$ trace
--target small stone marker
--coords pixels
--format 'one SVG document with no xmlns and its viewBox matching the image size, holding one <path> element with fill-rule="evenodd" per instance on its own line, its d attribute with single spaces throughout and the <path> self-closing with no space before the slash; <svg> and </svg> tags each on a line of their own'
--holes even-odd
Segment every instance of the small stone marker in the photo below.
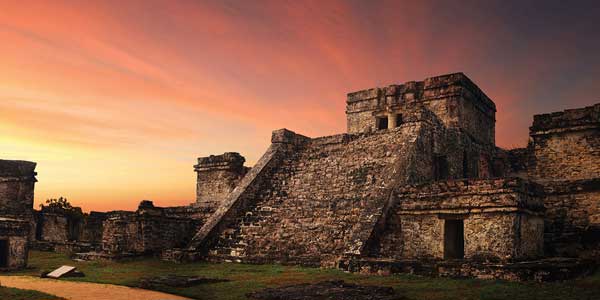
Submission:
<svg viewBox="0 0 600 300">
<path fill-rule="evenodd" d="M 64 265 L 46 275 L 48 276 L 46 277 L 57 279 L 67 274 L 73 272 L 76 268 L 74 267 Z"/>
</svg>

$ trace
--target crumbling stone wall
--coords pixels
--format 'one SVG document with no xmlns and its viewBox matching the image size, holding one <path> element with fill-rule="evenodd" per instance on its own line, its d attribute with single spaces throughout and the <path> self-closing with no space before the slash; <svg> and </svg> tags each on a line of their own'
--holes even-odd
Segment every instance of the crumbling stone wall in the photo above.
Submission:
<svg viewBox="0 0 600 300">
<path fill-rule="evenodd" d="M 394 209 L 395 219 L 400 220 L 400 224 L 387 229 L 386 233 L 381 240 L 380 250 L 376 255 L 401 259 L 444 259 L 444 221 L 449 220 L 462 220 L 464 224 L 464 257 L 468 259 L 500 261 L 519 260 L 539 257 L 543 256 L 543 222 L 542 213 L 543 207 L 540 198 L 541 189 L 535 185 L 529 184 L 519 179 L 494 179 L 490 180 L 456 180 L 401 187 L 395 194 L 397 204 Z"/>
<path fill-rule="evenodd" d="M 0 255 L 5 256 L 0 260 L 4 264 L 0 265 L 0 270 L 10 270 L 24 268 L 27 264 L 29 247 L 28 244 L 30 228 L 30 222 L 25 220 L 0 217 L 0 241 L 6 244 L 6 248 L 0 250 L 5 253 L 0 253 Z"/>
<path fill-rule="evenodd" d="M 53 213 L 47 212 L 42 211 L 37 213 L 37 234 L 36 238 L 41 241 L 52 242 L 65 242 L 70 241 L 68 216 L 64 214 Z"/>
<path fill-rule="evenodd" d="M 102 212 L 97 212 L 93 211 L 88 214 L 84 216 L 83 223 L 80 231 L 78 241 L 94 244 L 100 244 L 102 240 L 103 226 L 103 221 L 107 219 L 107 214 Z"/>
<path fill-rule="evenodd" d="M 194 233 L 198 228 L 199 224 L 196 220 L 188 218 L 178 218 L 165 216 L 163 208 L 154 207 L 151 201 L 142 201 L 137 211 L 133 212 L 116 211 L 108 213 L 107 219 L 103 223 L 102 246 L 102 251 L 111 254 L 118 256 L 124 254 L 159 254 L 162 250 L 172 248 L 180 248 L 186 246 L 189 242 Z"/>
<path fill-rule="evenodd" d="M 600 103 L 593 106 L 534 116 L 534 121 L 530 131 L 530 147 L 532 152 L 529 173 L 530 177 L 537 180 L 573 180 L 595 178 L 600 177 Z"/>
<path fill-rule="evenodd" d="M 32 162 L 18 161 L 0 160 L 0 214 L 4 216 L 16 216 L 26 218 L 29 220 L 33 220 L 33 208 L 35 177 L 35 171 L 36 164 Z"/>
<path fill-rule="evenodd" d="M 430 110 L 449 128 L 459 128 L 470 135 L 481 144 L 495 145 L 495 104 L 467 77 L 461 73 L 456 73 L 428 78 L 420 82 L 411 81 L 401 85 L 393 85 L 383 88 L 375 88 L 356 92 L 348 94 L 346 108 L 348 132 L 355 133 L 373 131 L 378 129 L 377 118 L 385 118 L 389 128 L 400 125 L 407 107 L 415 106 L 415 104 L 424 105 Z"/>
<path fill-rule="evenodd" d="M 96 212 L 93 211 L 88 214 L 76 214 L 58 209 L 50 209 L 46 207 L 39 211 L 35 211 L 35 239 L 32 244 L 35 249 L 45 251 L 50 251 L 65 252 L 69 253 L 95 250 L 99 250 L 101 245 L 103 228 L 103 221 L 107 218 L 106 213 Z M 75 207 L 75 212 L 79 209 Z"/>
</svg>

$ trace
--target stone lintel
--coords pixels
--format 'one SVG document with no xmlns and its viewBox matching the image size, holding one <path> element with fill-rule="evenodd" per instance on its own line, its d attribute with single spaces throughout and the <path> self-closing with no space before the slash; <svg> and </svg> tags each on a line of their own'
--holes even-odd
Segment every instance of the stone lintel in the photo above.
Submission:
<svg viewBox="0 0 600 300">
<path fill-rule="evenodd" d="M 464 215 L 466 219 L 469 215 L 477 214 L 486 214 L 499 213 L 504 214 L 519 213 L 542 216 L 543 212 L 539 210 L 533 210 L 522 208 L 515 206 L 500 206 L 498 207 L 490 207 L 470 208 L 466 207 L 450 208 L 441 208 L 419 209 L 407 209 L 403 208 L 399 211 L 398 215 Z"/>
<path fill-rule="evenodd" d="M 410 185 L 402 187 L 396 190 L 395 194 L 400 206 L 400 211 L 428 211 L 428 213 L 448 211 L 476 212 L 490 212 L 496 210 L 532 211 L 536 212 L 545 210 L 540 197 L 543 193 L 543 189 L 540 185 L 518 178 L 498 178 L 496 179 L 477 179 L 440 181 L 417 185 Z"/>
</svg>

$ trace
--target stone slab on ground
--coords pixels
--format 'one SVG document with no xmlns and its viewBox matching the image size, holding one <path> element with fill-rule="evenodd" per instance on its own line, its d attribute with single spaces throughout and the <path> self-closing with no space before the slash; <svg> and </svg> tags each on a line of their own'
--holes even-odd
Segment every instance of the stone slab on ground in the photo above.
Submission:
<svg viewBox="0 0 600 300">
<path fill-rule="evenodd" d="M 75 271 L 76 267 L 64 265 L 47 274 L 46 277 L 51 278 L 57 279 L 62 277 L 66 275 L 71 272 Z"/>
<path fill-rule="evenodd" d="M 261 291 L 247 294 L 250 299 L 271 300 L 365 300 L 402 300 L 407 298 L 401 296 L 397 296 L 392 287 L 366 286 L 360 286 L 355 284 L 347 283 L 343 281 L 324 281 L 319 283 L 309 284 L 302 284 L 273 288 L 265 289 Z"/>
</svg>

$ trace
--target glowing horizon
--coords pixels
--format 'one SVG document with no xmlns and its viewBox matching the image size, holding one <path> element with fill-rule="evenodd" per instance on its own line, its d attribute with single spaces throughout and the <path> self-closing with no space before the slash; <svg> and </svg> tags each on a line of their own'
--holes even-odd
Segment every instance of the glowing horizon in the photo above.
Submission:
<svg viewBox="0 0 600 300">
<path fill-rule="evenodd" d="M 240 152 L 251 166 L 268 147 L 273 129 L 284 128 L 313 137 L 345 132 L 345 95 L 349 92 L 456 72 L 465 72 L 497 105 L 496 139 L 499 146 L 509 148 L 526 145 L 533 114 L 586 106 L 598 101 L 600 70 L 600 41 L 593 39 L 593 29 L 599 27 L 592 1 L 569 6 L 558 1 L 513 5 L 501 1 L 458 5 L 428 2 L 298 1 L 263 1 L 258 4 L 244 1 L 147 1 L 41 1 L 29 3 L 10 1 L 0 3 L 0 61 L 4 67 L 0 77 L 0 158 L 37 161 L 36 207 L 49 198 L 65 197 L 85 211 L 135 209 L 140 200 L 151 199 L 159 206 L 185 205 L 195 201 L 195 174 L 192 169 L 197 157 L 233 151 Z"/>
</svg>

